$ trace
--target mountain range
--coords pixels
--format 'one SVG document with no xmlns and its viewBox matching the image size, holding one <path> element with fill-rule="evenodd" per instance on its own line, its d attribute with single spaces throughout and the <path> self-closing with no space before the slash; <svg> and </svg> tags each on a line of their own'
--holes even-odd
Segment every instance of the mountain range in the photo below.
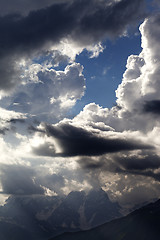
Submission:
<svg viewBox="0 0 160 240">
<path fill-rule="evenodd" d="M 71 192 L 66 196 L 19 196 L 12 196 L 8 198 L 5 205 L 0 207 L 0 239 L 3 240 L 29 240 L 45 240 L 68 231 L 70 232 L 83 230 L 90 229 L 106 222 L 108 222 L 116 218 L 121 217 L 121 208 L 118 203 L 114 203 L 110 201 L 106 192 L 101 189 L 96 190 L 92 190 L 87 193 L 83 191 L 75 191 Z"/>
<path fill-rule="evenodd" d="M 74 233 L 65 233 L 50 240 L 137 240 L 159 240 L 160 238 L 160 229 L 159 225 L 160 221 L 160 200 L 157 201 L 149 204 L 133 212 L 126 216 L 112 221 L 108 223 L 102 225 L 90 230 L 85 231 L 81 231 Z"/>
</svg>

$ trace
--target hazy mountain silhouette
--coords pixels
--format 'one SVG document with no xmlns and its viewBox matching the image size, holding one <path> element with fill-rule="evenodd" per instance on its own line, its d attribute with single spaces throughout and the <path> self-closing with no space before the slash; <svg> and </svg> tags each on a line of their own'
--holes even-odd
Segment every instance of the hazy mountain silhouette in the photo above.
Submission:
<svg viewBox="0 0 160 240">
<path fill-rule="evenodd" d="M 112 221 L 90 230 L 73 233 L 65 233 L 52 239 L 53 240 L 137 240 L 159 240 L 160 238 L 160 229 L 159 225 L 160 221 L 160 200 L 159 200 L 154 203 L 149 204 L 133 212 L 126 216 Z"/>
<path fill-rule="evenodd" d="M 69 193 L 67 197 L 63 197 L 31 196 L 13 196 L 8 199 L 5 205 L 0 207 L 0 240 L 28 240 L 26 239 L 35 240 L 44 240 L 63 233 L 67 231 L 72 232 L 89 229 L 104 223 L 121 216 L 120 211 L 120 207 L 118 203 L 114 203 L 109 200 L 107 193 L 100 189 L 98 190 L 93 190 L 88 193 L 75 191 Z"/>
<path fill-rule="evenodd" d="M 80 192 L 74 191 L 76 192 L 71 192 L 64 200 L 55 210 L 49 218 L 48 220 L 50 224 L 58 227 L 59 225 L 62 229 L 62 225 L 64 229 L 72 228 L 75 230 L 76 228 L 85 229 L 91 228 L 104 223 L 112 220 L 113 219 L 121 216 L 120 211 L 120 207 L 118 203 L 114 203 L 110 201 L 106 192 L 101 189 L 97 190 L 94 190 L 90 191 L 87 195 L 84 191 Z"/>
</svg>

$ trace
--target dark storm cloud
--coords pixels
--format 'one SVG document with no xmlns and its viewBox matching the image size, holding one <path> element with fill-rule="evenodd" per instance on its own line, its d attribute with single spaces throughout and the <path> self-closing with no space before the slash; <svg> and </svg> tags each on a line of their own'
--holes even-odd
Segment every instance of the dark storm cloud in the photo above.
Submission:
<svg viewBox="0 0 160 240">
<path fill-rule="evenodd" d="M 154 153 L 143 150 L 142 149 L 142 153 L 130 156 L 130 154 L 125 155 L 120 153 L 112 155 L 113 156 L 110 155 L 98 158 L 80 158 L 78 162 L 81 167 L 86 170 L 91 171 L 106 171 L 114 173 L 124 174 L 127 175 L 129 174 L 142 176 L 146 177 L 150 177 L 157 181 L 160 181 L 160 175 L 159 171 L 155 171 L 160 168 L 160 156 L 159 156 Z"/>
<path fill-rule="evenodd" d="M 146 113 L 150 113 L 159 115 L 160 113 L 160 100 L 153 100 L 151 101 L 146 101 L 143 107 L 143 111 Z"/>
<path fill-rule="evenodd" d="M 93 41 L 98 41 L 107 34 L 111 36 L 122 34 L 126 26 L 130 23 L 142 17 L 144 13 L 142 7 L 144 1 L 140 0 L 130 1 L 132 0 L 123 0 L 119 2 L 108 5 L 106 5 L 106 1 L 100 1 L 88 0 L 87 2 L 84 0 L 77 0 L 72 3 L 71 2 L 58 4 L 55 4 L 47 8 L 31 12 L 27 17 L 21 17 L 17 15 L 12 15 L 0 17 L 0 30 L 1 34 L 0 49 L 0 53 L 4 54 L 8 51 L 18 49 L 21 51 L 27 51 L 34 48 L 38 48 L 48 41 L 56 42 L 68 35 L 74 36 L 78 40 L 82 36 L 86 34 L 87 40 L 93 39 Z M 79 33 L 79 35 L 75 34 Z"/>
<path fill-rule="evenodd" d="M 46 8 L 31 12 L 27 16 L 13 15 L 0 16 L 0 34 L 1 32 L 0 45 L 0 87 L 5 90 L 10 89 L 19 81 L 19 70 L 17 66 L 17 61 L 19 58 L 24 56 L 31 57 L 31 55 L 44 49 L 48 50 L 48 46 L 58 43 L 63 37 L 69 37 L 83 46 L 90 44 L 96 43 L 106 37 L 112 37 L 121 35 L 129 24 L 143 17 L 144 17 L 144 10 L 143 6 L 144 0 L 122 0 L 119 2 L 88 0 L 89 1 L 81 0 L 74 1 L 68 1 L 64 3 L 54 4 Z"/>
<path fill-rule="evenodd" d="M 64 2 L 69 0 L 66 0 L 32 0 L 6 0 L 1 0 L 0 5 L 0 15 L 5 16 L 3 15 L 8 15 L 10 13 L 20 13 L 24 15 L 27 15 L 30 11 L 37 10 L 43 8 L 44 8 L 53 4 L 53 3 L 60 2 Z"/>
<path fill-rule="evenodd" d="M 0 173 L 0 177 L 3 190 L 3 194 L 22 195 L 42 194 L 44 194 L 44 189 L 37 185 L 34 180 L 35 174 L 35 172 L 30 168 L 22 166 L 16 165 L 8 165 L 10 166 L 5 165 L 1 165 Z"/>
<path fill-rule="evenodd" d="M 160 175 L 159 171 L 155 171 L 158 170 L 160 167 L 160 156 L 156 155 L 156 153 L 142 151 L 142 153 L 138 155 L 138 154 L 134 156 L 119 157 L 115 158 L 115 162 L 117 162 L 121 171 L 127 174 L 129 173 L 131 174 L 140 175 L 153 178 L 154 179 L 158 181 L 160 181 Z"/>
<path fill-rule="evenodd" d="M 116 161 L 127 170 L 137 170 L 141 171 L 149 169 L 158 169 L 160 166 L 160 157 L 155 154 L 149 153 L 147 154 L 149 155 L 145 155 L 145 153 L 143 157 L 143 155 L 130 156 L 126 157 L 117 158 Z"/>
<path fill-rule="evenodd" d="M 62 150 L 62 155 L 65 156 L 80 156 L 84 155 L 89 156 L 96 156 L 108 153 L 112 153 L 122 151 L 130 151 L 136 149 L 147 149 L 152 147 L 150 146 L 134 140 L 128 139 L 127 138 L 123 139 L 117 137 L 111 138 L 104 137 L 93 134 L 93 133 L 81 128 L 73 126 L 69 124 L 59 124 L 61 125 L 57 126 L 46 125 L 46 131 L 47 135 L 54 138 Z"/>
</svg>

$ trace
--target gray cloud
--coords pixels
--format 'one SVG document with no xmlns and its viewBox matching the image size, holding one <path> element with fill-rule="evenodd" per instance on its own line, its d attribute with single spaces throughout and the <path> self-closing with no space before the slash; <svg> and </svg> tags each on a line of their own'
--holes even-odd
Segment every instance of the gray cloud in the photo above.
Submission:
<svg viewBox="0 0 160 240">
<path fill-rule="evenodd" d="M 47 8 L 31 12 L 28 16 L 24 17 L 13 15 L 5 16 L 0 18 L 0 26 L 1 38 L 0 47 L 1 45 L 0 55 L 6 55 L 6 51 L 12 52 L 13 51 L 18 50 L 22 52 L 26 52 L 35 48 L 37 49 L 49 41 L 56 42 L 60 40 L 60 39 L 69 35 L 78 40 L 84 35 L 87 37 L 87 42 L 91 40 L 98 41 L 106 35 L 111 36 L 115 36 L 122 34 L 128 24 L 142 17 L 144 17 L 143 0 L 138 1 L 124 0 L 107 5 L 107 1 L 99 1 L 91 0 L 87 1 L 81 0 L 77 0 L 72 3 L 68 2 L 68 3 L 55 4 Z"/>
<path fill-rule="evenodd" d="M 5 194 L 18 195 L 25 195 L 40 194 L 44 194 L 44 189 L 35 183 L 34 179 L 35 175 L 35 172 L 31 168 L 18 165 L 8 165 L 10 166 L 5 165 L 1 165 L 0 176 L 2 186 L 4 195 Z"/>
<path fill-rule="evenodd" d="M 19 13 L 23 15 L 27 15 L 30 11 L 37 10 L 43 8 L 44 8 L 53 4 L 57 2 L 65 2 L 66 0 L 32 0 L 15 0 L 13 4 L 13 1 L 11 0 L 7 0 L 7 4 L 5 0 L 1 0 L 0 7 L 1 5 L 0 11 L 0 15 L 2 16 L 15 13 Z"/>
<path fill-rule="evenodd" d="M 1 64 L 0 73 L 1 79 L 0 84 L 0 88 L 6 91 L 12 89 L 17 84 L 21 70 L 18 63 L 21 57 L 32 57 L 39 53 L 49 49 L 51 45 L 59 42 L 63 38 L 70 38 L 78 43 L 82 46 L 87 46 L 90 44 L 96 43 L 107 37 L 113 37 L 121 35 L 129 24 L 144 17 L 144 0 L 137 0 L 133 1 L 129 0 L 122 0 L 118 2 L 89 0 L 90 1 L 80 0 L 73 1 L 67 1 L 63 3 L 58 3 L 43 9 L 38 10 L 31 12 L 26 16 L 14 15 L 16 14 L 0 16 L 0 30 L 1 34 L 0 47 L 0 60 Z"/>
<path fill-rule="evenodd" d="M 53 191 L 59 195 L 63 195 L 63 193 L 62 189 L 65 185 L 65 181 L 64 177 L 58 174 L 52 174 L 48 175 L 42 176 L 37 177 L 36 182 L 36 183 L 45 187 L 52 191 Z"/>
<path fill-rule="evenodd" d="M 127 170 L 136 170 L 143 171 L 149 169 L 158 169 L 160 166 L 160 157 L 157 155 L 153 153 L 147 152 L 145 155 L 145 151 L 144 153 L 135 155 L 116 158 L 116 161 Z"/>
<path fill-rule="evenodd" d="M 154 179 L 155 180 L 160 181 L 160 175 L 158 171 L 160 167 L 160 156 L 156 155 L 156 153 L 148 151 L 142 150 L 141 153 L 132 154 L 128 153 L 127 154 L 121 153 L 114 154 L 101 157 L 94 159 L 96 158 L 80 158 L 78 162 L 82 168 L 87 170 L 90 171 L 100 171 L 104 172 L 106 171 L 112 173 L 116 173 L 124 175 L 137 175 L 145 177 L 150 177 Z"/>
<path fill-rule="evenodd" d="M 17 60 L 16 57 L 10 55 L 9 57 L 7 53 L 7 56 L 0 56 L 0 89 L 6 90 L 10 90 L 19 82 L 20 78 L 20 73 L 21 73 L 16 61 Z M 3 48 L 3 46 L 1 46 L 1 40 L 0 42 L 0 55 Z"/>
<path fill-rule="evenodd" d="M 11 129 L 13 130 L 13 125 L 11 124 L 22 123 L 25 121 L 26 117 L 25 115 L 19 112 L 17 112 L 9 111 L 3 108 L 0 108 L 1 115 L 0 118 L 0 134 L 1 134 L 5 135 L 4 134 Z"/>
<path fill-rule="evenodd" d="M 140 175 L 146 177 L 150 177 L 154 179 L 155 180 L 160 181 L 160 175 L 159 171 L 160 165 L 160 156 L 156 155 L 156 153 L 152 152 L 148 152 L 142 151 L 142 153 L 140 154 L 135 155 L 131 156 L 121 156 L 115 157 L 115 162 L 117 162 L 119 166 L 120 172 L 128 174 Z"/>
<path fill-rule="evenodd" d="M 105 162 L 101 159 L 100 161 L 99 159 L 97 160 L 93 159 L 88 157 L 89 158 L 80 158 L 78 161 L 78 162 L 83 169 L 95 170 L 99 169 L 103 169 L 104 165 L 105 167 Z"/>
<path fill-rule="evenodd" d="M 9 128 L 3 127 L 5 128 L 1 128 L 0 130 L 0 134 L 5 135 L 8 130 L 9 132 Z"/>
<path fill-rule="evenodd" d="M 46 142 L 42 144 L 41 144 L 37 147 L 32 147 L 32 151 L 35 155 L 42 156 L 48 156 L 53 157 L 55 154 L 55 148 L 53 144 Z"/>
</svg>

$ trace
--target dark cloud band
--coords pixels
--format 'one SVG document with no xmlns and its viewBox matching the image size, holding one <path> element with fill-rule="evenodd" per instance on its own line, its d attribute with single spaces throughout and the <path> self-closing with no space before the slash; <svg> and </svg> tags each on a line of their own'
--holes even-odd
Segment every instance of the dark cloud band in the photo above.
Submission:
<svg viewBox="0 0 160 240">
<path fill-rule="evenodd" d="M 84 155 L 89 156 L 95 156 L 102 155 L 108 153 L 112 153 L 122 151 L 129 151 L 137 149 L 149 149 L 153 147 L 134 140 L 128 139 L 127 138 L 123 139 L 116 137 L 113 138 L 107 137 L 98 136 L 84 129 L 68 124 L 59 124 L 61 125 L 57 126 L 46 125 L 46 131 L 47 135 L 54 138 L 55 139 L 62 150 L 62 155 L 65 156 L 80 156 Z"/>
</svg>

